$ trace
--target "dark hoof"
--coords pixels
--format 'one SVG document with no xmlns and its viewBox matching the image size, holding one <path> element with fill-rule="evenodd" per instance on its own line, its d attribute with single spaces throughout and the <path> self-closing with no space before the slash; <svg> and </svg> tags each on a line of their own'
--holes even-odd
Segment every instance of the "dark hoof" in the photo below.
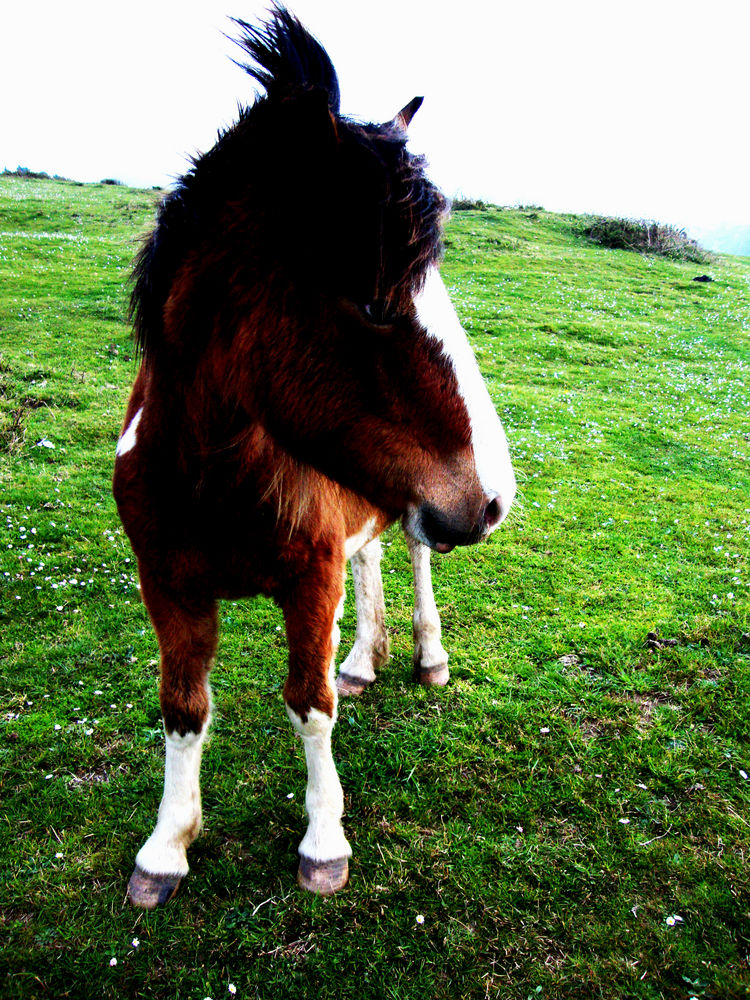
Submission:
<svg viewBox="0 0 750 1000">
<path fill-rule="evenodd" d="M 343 888 L 348 880 L 348 861 L 347 857 L 323 862 L 317 862 L 300 855 L 300 860 L 297 877 L 298 883 L 302 888 L 319 895 L 330 895 Z"/>
<path fill-rule="evenodd" d="M 157 875 L 146 872 L 136 865 L 128 885 L 128 898 L 132 905 L 141 908 L 150 910 L 166 903 L 175 895 L 182 881 L 182 877 L 178 875 Z"/>
<path fill-rule="evenodd" d="M 415 677 L 423 686 L 445 686 L 448 682 L 450 675 L 447 663 L 444 663 L 429 667 L 415 666 Z"/>
<path fill-rule="evenodd" d="M 339 673 L 337 677 L 336 684 L 339 695 L 344 696 L 359 696 L 368 687 L 371 682 L 366 681 L 348 674 Z"/>
</svg>

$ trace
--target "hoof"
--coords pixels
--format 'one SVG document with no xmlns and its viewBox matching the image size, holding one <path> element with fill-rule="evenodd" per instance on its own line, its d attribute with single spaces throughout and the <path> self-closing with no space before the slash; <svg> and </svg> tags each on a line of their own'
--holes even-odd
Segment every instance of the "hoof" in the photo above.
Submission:
<svg viewBox="0 0 750 1000">
<path fill-rule="evenodd" d="M 415 664 L 415 679 L 424 686 L 445 686 L 448 682 L 450 676 L 447 662 L 433 666 L 423 667 Z"/>
<path fill-rule="evenodd" d="M 339 673 L 336 680 L 337 692 L 342 696 L 359 696 L 372 682 L 363 680 L 348 674 L 343 673 Z"/>
<path fill-rule="evenodd" d="M 150 910 L 169 901 L 176 893 L 182 881 L 182 875 L 157 875 L 146 872 L 137 865 L 129 881 L 127 896 L 132 905 L 141 908 Z"/>
<path fill-rule="evenodd" d="M 319 895 L 330 895 L 343 888 L 348 880 L 348 861 L 347 857 L 323 862 L 316 862 L 300 854 L 300 860 L 297 879 L 300 886 L 309 891 Z"/>
</svg>

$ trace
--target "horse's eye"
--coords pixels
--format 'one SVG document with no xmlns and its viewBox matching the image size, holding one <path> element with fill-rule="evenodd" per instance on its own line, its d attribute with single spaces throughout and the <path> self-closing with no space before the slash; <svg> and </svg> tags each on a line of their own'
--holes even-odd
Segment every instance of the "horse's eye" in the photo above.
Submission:
<svg viewBox="0 0 750 1000">
<path fill-rule="evenodd" d="M 377 303 L 361 304 L 346 298 L 341 298 L 339 302 L 343 309 L 375 332 L 382 333 L 391 333 L 395 329 L 391 320 L 385 317 L 383 308 Z"/>
<path fill-rule="evenodd" d="M 385 305 L 382 301 L 373 301 L 375 302 L 365 304 L 362 309 L 366 316 L 375 324 L 381 326 L 386 326 L 391 324 L 393 318 L 388 312 Z"/>
</svg>

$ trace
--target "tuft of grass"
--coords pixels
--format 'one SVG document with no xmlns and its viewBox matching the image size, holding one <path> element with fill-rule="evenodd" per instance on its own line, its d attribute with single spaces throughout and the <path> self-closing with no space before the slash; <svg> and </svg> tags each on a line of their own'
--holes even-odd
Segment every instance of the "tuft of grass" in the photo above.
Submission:
<svg viewBox="0 0 750 1000">
<path fill-rule="evenodd" d="M 514 514 L 487 544 L 433 560 L 433 576 L 453 678 L 438 692 L 411 683 L 411 582 L 407 548 L 395 529 L 384 537 L 384 574 L 393 660 L 362 699 L 341 702 L 333 747 L 346 798 L 345 826 L 354 848 L 349 887 L 331 900 L 310 898 L 295 887 L 296 849 L 304 831 L 304 756 L 282 709 L 286 653 L 281 612 L 267 599 L 224 603 L 219 659 L 212 675 L 216 716 L 203 761 L 204 831 L 190 851 L 191 872 L 177 899 L 157 913 L 137 913 L 122 903 L 135 854 L 153 827 L 164 778 L 156 643 L 139 596 L 134 562 L 109 493 L 114 450 L 135 367 L 126 317 L 130 263 L 159 193 L 9 176 L 0 178 L 0 421 L 23 407 L 25 436 L 0 453 L 0 960 L 3 997 L 227 997 L 230 982 L 240 997 L 340 1000 L 525 1000 L 529 997 L 628 1000 L 747 1000 L 750 945 L 750 440 L 750 263 L 717 256 L 710 283 L 694 284 L 691 264 L 654 255 L 613 253 L 572 234 L 579 220 L 532 208 L 457 212 L 447 229 L 443 274 L 506 429 L 522 495 Z M 342 626 L 341 658 L 354 638 L 351 593 Z"/>
<path fill-rule="evenodd" d="M 452 210 L 458 212 L 474 210 L 479 211 L 486 211 L 488 207 L 488 203 L 481 199 L 470 199 L 462 196 L 454 199 L 451 204 Z"/>
<path fill-rule="evenodd" d="M 677 260 L 683 260 L 698 263 L 707 263 L 712 259 L 710 254 L 693 239 L 687 236 L 685 230 L 674 226 L 653 221 L 597 216 L 587 216 L 580 221 L 576 227 L 579 234 L 604 247 L 658 255 Z"/>
</svg>

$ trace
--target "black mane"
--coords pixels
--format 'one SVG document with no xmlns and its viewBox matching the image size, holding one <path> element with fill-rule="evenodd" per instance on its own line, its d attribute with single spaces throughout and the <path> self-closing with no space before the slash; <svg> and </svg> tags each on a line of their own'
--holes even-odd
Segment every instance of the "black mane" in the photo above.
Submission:
<svg viewBox="0 0 750 1000">
<path fill-rule="evenodd" d="M 242 20 L 233 18 L 233 22 L 244 32 L 243 36 L 233 40 L 250 55 L 256 65 L 234 62 L 264 87 L 269 98 L 283 98 L 298 89 L 314 86 L 320 87 L 328 94 L 328 104 L 334 115 L 338 115 L 340 106 L 340 94 L 337 74 L 326 51 L 321 45 L 289 11 L 278 5 L 271 10 L 272 20 L 261 27 L 255 27 Z"/>
<path fill-rule="evenodd" d="M 348 297 L 383 317 L 406 303 L 423 278 L 427 265 L 438 257 L 445 198 L 425 177 L 423 159 L 407 152 L 405 133 L 396 125 L 360 125 L 339 116 L 339 86 L 335 70 L 324 49 L 289 12 L 277 5 L 268 23 L 257 28 L 236 20 L 244 35 L 237 41 L 256 64 L 241 66 L 267 90 L 219 139 L 212 149 L 193 160 L 191 168 L 161 203 L 156 226 L 136 257 L 130 312 L 139 353 L 146 356 L 162 348 L 165 308 L 180 268 L 200 264 L 203 295 L 191 306 L 192 324 L 182 331 L 182 343 L 195 349 L 210 335 L 214 319 L 206 310 L 229 297 L 229 285 L 241 269 L 246 288 L 268 285 L 270 278 L 283 273 L 297 291 Z"/>
</svg>

